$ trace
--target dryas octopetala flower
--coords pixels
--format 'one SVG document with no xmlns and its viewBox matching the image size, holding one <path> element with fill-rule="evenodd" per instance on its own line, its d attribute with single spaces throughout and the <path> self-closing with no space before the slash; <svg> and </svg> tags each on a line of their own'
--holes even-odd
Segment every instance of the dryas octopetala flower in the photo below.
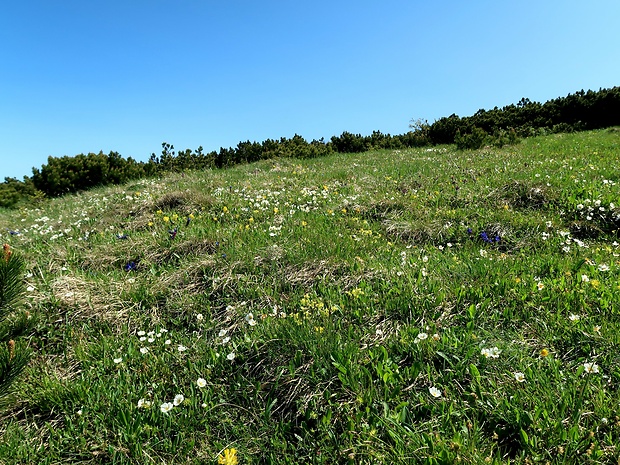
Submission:
<svg viewBox="0 0 620 465">
<path fill-rule="evenodd" d="M 481 350 L 481 354 L 485 356 L 487 358 L 499 358 L 499 356 L 501 352 L 501 350 L 496 347 L 492 347 L 494 348 L 484 348 Z"/>
<path fill-rule="evenodd" d="M 434 386 L 433 386 L 429 388 L 429 393 L 435 398 L 440 398 L 442 395 L 441 390 L 437 388 Z"/>
<path fill-rule="evenodd" d="M 584 370 L 587 374 L 590 374 L 599 373 L 599 367 L 596 363 L 592 362 L 586 362 L 583 364 Z"/>
</svg>

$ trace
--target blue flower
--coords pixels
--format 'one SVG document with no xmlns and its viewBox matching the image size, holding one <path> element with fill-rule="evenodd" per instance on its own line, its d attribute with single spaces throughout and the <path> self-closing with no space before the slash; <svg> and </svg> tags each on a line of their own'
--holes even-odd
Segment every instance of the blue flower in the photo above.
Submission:
<svg viewBox="0 0 620 465">
<path fill-rule="evenodd" d="M 124 270 L 129 272 L 130 271 L 134 270 L 138 267 L 137 266 L 136 262 L 132 261 L 130 261 L 124 266 Z"/>
</svg>

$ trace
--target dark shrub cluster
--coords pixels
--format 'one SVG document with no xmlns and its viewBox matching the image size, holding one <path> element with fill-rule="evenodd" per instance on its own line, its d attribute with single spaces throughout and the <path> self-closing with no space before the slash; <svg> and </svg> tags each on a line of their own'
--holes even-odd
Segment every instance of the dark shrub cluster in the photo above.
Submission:
<svg viewBox="0 0 620 465">
<path fill-rule="evenodd" d="M 56 196 L 88 189 L 96 186 L 122 183 L 129 180 L 147 176 L 155 173 L 155 168 L 150 164 L 137 162 L 130 157 L 126 159 L 116 152 L 111 152 L 107 155 L 101 152 L 97 154 L 91 153 L 87 155 L 81 154 L 71 157 L 67 156 L 59 157 L 48 157 L 48 163 L 39 169 L 33 168 L 32 182 L 35 188 L 49 196 Z"/>
<path fill-rule="evenodd" d="M 17 205 L 22 199 L 30 200 L 34 199 L 41 195 L 35 188 L 31 178 L 25 176 L 23 182 L 18 180 L 15 178 L 6 177 L 4 182 L 0 186 L 0 207 L 7 208 L 11 208 Z"/>
<path fill-rule="evenodd" d="M 460 149 L 475 149 L 485 145 L 502 145 L 516 141 L 520 137 L 526 137 L 540 134 L 588 130 L 620 125 L 620 86 L 596 91 L 581 91 L 548 101 L 543 104 L 523 98 L 516 104 L 490 110 L 481 109 L 472 116 L 460 117 L 455 114 L 441 118 L 429 126 L 428 134 L 432 144 L 447 144 L 456 143 Z"/>
</svg>

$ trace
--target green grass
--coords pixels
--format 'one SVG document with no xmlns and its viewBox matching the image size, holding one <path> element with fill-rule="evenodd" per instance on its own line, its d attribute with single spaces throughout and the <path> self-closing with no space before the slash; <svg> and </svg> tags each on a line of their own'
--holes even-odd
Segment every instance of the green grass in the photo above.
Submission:
<svg viewBox="0 0 620 465">
<path fill-rule="evenodd" d="M 18 385 L 19 402 L 1 414 L 0 463 L 147 463 L 212 464 L 227 449 L 236 448 L 238 463 L 616 463 L 620 456 L 620 357 L 620 258 L 619 133 L 618 129 L 526 139 L 518 146 L 459 153 L 451 146 L 335 156 L 312 160 L 270 160 L 221 171 L 193 172 L 91 191 L 46 202 L 35 208 L 0 213 L 1 239 L 27 259 L 29 294 L 23 307 L 39 319 L 29 343 L 36 356 Z M 180 394 L 184 399 L 165 413 L 160 409 Z"/>
</svg>

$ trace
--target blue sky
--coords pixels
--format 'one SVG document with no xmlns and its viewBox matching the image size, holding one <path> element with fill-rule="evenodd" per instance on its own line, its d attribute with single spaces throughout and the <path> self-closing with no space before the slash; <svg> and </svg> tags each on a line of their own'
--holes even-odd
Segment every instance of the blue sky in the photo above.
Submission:
<svg viewBox="0 0 620 465">
<path fill-rule="evenodd" d="M 29 175 L 49 157 L 111 150 L 144 161 L 154 152 L 159 154 L 163 140 L 179 149 L 203 147 L 207 151 L 236 145 L 240 141 L 260 141 L 299 134 L 309 140 L 350 132 L 366 135 L 375 130 L 395 134 L 407 132 L 411 118 L 435 119 L 455 113 L 463 117 L 483 108 L 512 104 L 525 97 L 542 102 L 580 90 L 606 88 L 620 85 L 620 3 L 616 0 L 544 0 L 512 2 L 475 0 L 401 1 L 240 1 L 179 0 L 35 1 L 4 2 L 0 16 L 0 179 Z"/>
</svg>

